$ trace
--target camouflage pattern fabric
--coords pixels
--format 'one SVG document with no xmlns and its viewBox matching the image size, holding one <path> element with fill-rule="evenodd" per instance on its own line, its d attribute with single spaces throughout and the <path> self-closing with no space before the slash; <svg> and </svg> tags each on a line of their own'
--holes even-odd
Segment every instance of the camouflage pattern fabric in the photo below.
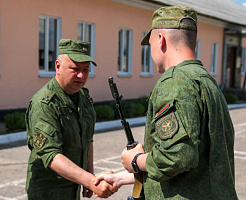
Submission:
<svg viewBox="0 0 246 200">
<path fill-rule="evenodd" d="M 65 179 L 52 170 L 47 167 L 55 155 L 62 154 L 67 157 L 73 162 L 84 169 L 87 169 L 88 159 L 88 154 L 90 149 L 90 145 L 93 140 L 94 127 L 95 123 L 95 113 L 89 93 L 86 88 L 82 88 L 78 93 L 78 106 L 75 105 L 69 96 L 65 93 L 57 82 L 55 78 L 54 78 L 44 86 L 31 100 L 26 114 L 27 130 L 27 138 L 28 146 L 31 151 L 28 163 L 26 189 L 28 195 L 28 199 L 43 200 L 45 199 L 50 200 L 69 200 L 67 199 L 79 200 L 80 196 L 80 190 L 81 186 Z"/>
<path fill-rule="evenodd" d="M 151 31 L 154 29 L 184 29 L 197 32 L 197 11 L 189 7 L 181 6 L 166 6 L 158 9 L 153 13 L 152 18 L 152 25 L 150 31 L 146 34 L 141 43 L 141 45 L 150 45 L 149 42 L 150 34 L 151 36 Z M 194 21 L 195 25 L 190 25 L 183 23 L 182 22 L 183 19 L 189 19 Z"/>
<path fill-rule="evenodd" d="M 144 145 L 145 151 L 149 153 L 146 162 L 146 168 L 148 173 L 144 173 L 144 188 L 146 200 L 174 199 L 183 200 L 234 200 L 238 199 L 235 191 L 234 154 L 234 132 L 233 125 L 228 110 L 227 104 L 222 93 L 217 85 L 215 80 L 210 76 L 199 60 L 189 60 L 181 63 L 168 69 L 157 82 L 149 100 Z"/>
<path fill-rule="evenodd" d="M 165 29 L 184 29 L 194 31 L 196 31 L 197 30 L 193 28 L 195 27 L 185 25 L 181 23 L 182 19 L 192 19 L 197 25 L 197 11 L 191 8 L 183 6 L 168 6 L 166 7 L 162 7 L 155 11 L 152 16 L 152 25 L 151 29 L 160 29 L 158 28 Z"/>
<path fill-rule="evenodd" d="M 92 62 L 96 67 L 97 65 L 90 55 L 91 44 L 88 42 L 77 40 L 66 39 L 62 39 L 59 41 L 59 45 L 58 47 L 59 51 L 58 53 L 59 55 L 63 54 L 67 54 L 68 57 L 74 61 L 79 62 L 88 62 L 86 61 Z"/>
</svg>

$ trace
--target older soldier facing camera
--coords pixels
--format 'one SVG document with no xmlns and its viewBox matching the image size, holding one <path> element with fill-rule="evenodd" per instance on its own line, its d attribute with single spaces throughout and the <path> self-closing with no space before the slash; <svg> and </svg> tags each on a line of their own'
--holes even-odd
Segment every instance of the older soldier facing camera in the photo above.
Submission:
<svg viewBox="0 0 246 200">
<path fill-rule="evenodd" d="M 90 44 L 85 42 L 66 39 L 62 39 L 59 43 L 59 56 L 55 63 L 56 75 L 39 91 L 35 94 L 31 100 L 26 114 L 27 132 L 27 138 L 28 146 L 31 151 L 28 164 L 27 174 L 26 189 L 29 200 L 80 200 L 80 195 L 81 185 L 84 187 L 83 196 L 88 197 L 92 197 L 92 191 L 96 193 L 99 197 L 105 198 L 113 194 L 114 188 L 105 181 L 96 186 L 93 184 L 94 180 L 93 169 L 93 137 L 95 121 L 95 113 L 92 99 L 89 95 L 89 90 L 83 87 L 87 81 L 91 61 L 95 66 L 96 64 L 90 56 Z"/>
<path fill-rule="evenodd" d="M 103 179 L 118 187 L 124 184 L 132 183 L 134 179 L 131 173 L 135 173 L 134 168 L 138 171 L 143 171 L 143 182 L 145 195 L 145 199 L 150 200 L 176 199 L 207 200 L 238 200 L 235 188 L 234 161 L 234 132 L 233 125 L 228 110 L 227 104 L 216 82 L 206 70 L 203 66 L 202 62 L 196 59 L 195 52 L 197 33 L 197 18 L 196 11 L 191 8 L 180 6 L 161 7 L 154 12 L 152 19 L 152 28 L 142 41 L 142 45 L 151 45 L 151 51 L 154 63 L 158 71 L 162 75 L 156 84 L 149 100 L 144 143 L 144 148 L 140 144 L 135 148 L 128 151 L 125 149 L 121 155 L 123 165 L 129 173 L 123 172 L 111 175 L 105 174 L 97 178 L 97 183 Z M 137 158 L 134 156 L 141 153 Z M 135 168 L 132 167 L 132 161 Z"/>
</svg>

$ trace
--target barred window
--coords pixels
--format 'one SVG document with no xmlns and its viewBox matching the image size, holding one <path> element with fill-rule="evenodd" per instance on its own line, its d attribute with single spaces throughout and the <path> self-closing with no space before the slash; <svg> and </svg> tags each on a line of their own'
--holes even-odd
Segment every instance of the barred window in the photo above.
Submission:
<svg viewBox="0 0 246 200">
<path fill-rule="evenodd" d="M 95 25 L 91 23 L 81 22 L 79 22 L 78 25 L 78 40 L 89 42 L 91 45 L 91 50 L 90 54 L 94 61 L 95 59 Z M 93 63 L 91 63 L 90 66 L 90 71 L 89 76 L 91 77 L 95 76 L 95 72 L 94 67 L 95 67 Z"/>
<path fill-rule="evenodd" d="M 210 71 L 211 75 L 217 75 L 217 65 L 218 49 L 218 43 L 214 43 L 212 44 L 211 59 L 211 66 Z"/>
<path fill-rule="evenodd" d="M 55 60 L 57 59 L 58 53 L 58 45 L 60 38 L 60 19 L 58 18 L 46 16 L 39 16 L 39 74 L 40 76 L 49 77 L 54 75 L 55 73 Z"/>
<path fill-rule="evenodd" d="M 132 30 L 120 29 L 119 34 L 119 40 L 118 59 L 118 75 L 121 76 L 131 76 L 131 65 L 132 47 Z"/>
<path fill-rule="evenodd" d="M 151 46 L 147 45 L 143 45 L 142 48 L 141 65 L 141 76 L 150 76 L 154 75 L 152 74 L 153 70 L 153 61 L 151 55 Z M 144 32 L 143 35 L 143 37 L 148 33 Z"/>
<path fill-rule="evenodd" d="M 242 49 L 242 61 L 241 74 L 244 75 L 246 74 L 246 47 L 245 47 L 243 48 Z"/>
</svg>

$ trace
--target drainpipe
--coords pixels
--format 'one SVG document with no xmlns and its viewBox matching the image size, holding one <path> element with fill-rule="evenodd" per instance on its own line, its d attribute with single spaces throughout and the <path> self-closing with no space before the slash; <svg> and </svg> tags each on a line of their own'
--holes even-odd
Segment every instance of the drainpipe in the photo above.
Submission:
<svg viewBox="0 0 246 200">
<path fill-rule="evenodd" d="M 226 81 L 226 64 L 227 54 L 226 56 L 227 52 L 226 37 L 226 33 L 224 28 L 223 44 L 223 48 L 222 63 L 222 79 L 221 90 L 223 91 L 225 89 Z"/>
</svg>

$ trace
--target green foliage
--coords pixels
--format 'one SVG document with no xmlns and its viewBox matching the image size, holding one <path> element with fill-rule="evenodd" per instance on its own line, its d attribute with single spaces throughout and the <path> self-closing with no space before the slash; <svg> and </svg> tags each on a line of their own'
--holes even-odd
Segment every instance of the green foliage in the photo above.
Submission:
<svg viewBox="0 0 246 200">
<path fill-rule="evenodd" d="M 25 121 L 25 113 L 21 112 L 13 112 L 15 113 L 10 113 L 4 116 L 5 127 L 9 130 L 24 129 L 26 128 Z"/>
<path fill-rule="evenodd" d="M 124 101 L 126 102 L 122 102 L 122 109 L 124 114 L 126 118 L 130 118 L 134 117 L 143 116 L 145 113 L 145 109 L 144 105 L 143 105 L 140 103 L 138 103 L 134 101 Z"/>
<path fill-rule="evenodd" d="M 125 118 L 129 118 L 136 117 L 144 116 L 147 111 L 148 105 L 147 97 L 144 96 L 137 99 L 125 100 L 123 99 L 121 102 L 121 107 Z M 116 107 L 115 101 L 109 101 L 111 102 L 106 102 L 98 103 L 94 106 L 97 114 L 97 121 L 102 121 L 114 119 L 120 119 L 119 113 L 117 108 Z"/>
<path fill-rule="evenodd" d="M 132 110 L 133 116 L 141 116 L 145 114 L 145 109 L 144 105 L 143 105 L 140 103 L 134 103 L 133 106 Z"/>
<path fill-rule="evenodd" d="M 140 98 L 136 100 L 136 102 L 142 104 L 143 105 L 145 110 L 144 109 L 144 113 L 146 113 L 148 108 L 148 97 L 147 96 L 144 96 L 140 97 Z"/>
<path fill-rule="evenodd" d="M 226 93 L 225 95 L 224 93 L 224 96 L 227 102 L 227 104 L 236 104 L 238 99 L 236 95 L 230 93 Z"/>
<path fill-rule="evenodd" d="M 109 120 L 113 119 L 115 114 L 114 115 L 114 111 L 112 107 L 108 105 L 97 105 L 99 106 L 95 106 L 96 115 L 98 120 Z"/>
</svg>

